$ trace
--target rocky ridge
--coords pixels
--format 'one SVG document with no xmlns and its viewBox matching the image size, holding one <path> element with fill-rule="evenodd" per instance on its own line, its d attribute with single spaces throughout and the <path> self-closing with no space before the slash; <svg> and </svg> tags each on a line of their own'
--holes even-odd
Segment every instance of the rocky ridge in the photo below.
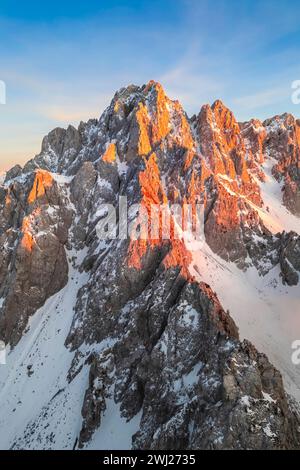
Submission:
<svg viewBox="0 0 300 470">
<path fill-rule="evenodd" d="M 79 128 L 55 129 L 43 141 L 41 153 L 23 167 L 18 166 L 9 171 L 0 189 L 0 235 L 1 239 L 0 276 L 0 337 L 13 348 L 21 345 L 30 319 L 45 302 L 64 288 L 70 279 L 70 263 L 86 274 L 86 280 L 78 289 L 74 312 L 69 312 L 71 325 L 64 344 L 74 356 L 66 380 L 70 384 L 86 369 L 90 370 L 85 393 L 82 397 L 82 421 L 77 443 L 79 447 L 87 446 L 99 430 L 110 400 L 119 406 L 121 415 L 128 422 L 140 415 L 139 426 L 132 438 L 132 447 L 145 449 L 216 448 L 299 448 L 299 419 L 285 392 L 280 374 L 249 342 L 239 340 L 238 329 L 228 313 L 224 311 L 216 295 L 206 283 L 198 283 L 191 274 L 192 255 L 181 240 L 172 239 L 129 240 L 99 240 L 96 228 L 105 215 L 99 208 L 103 204 L 118 205 L 119 196 L 127 196 L 129 207 L 140 202 L 148 211 L 151 204 L 204 204 L 205 240 L 214 253 L 243 270 L 255 268 L 262 277 L 275 268 L 279 270 L 282 283 L 296 287 L 299 281 L 300 238 L 297 232 L 275 232 L 269 222 L 261 188 L 267 177 L 264 164 L 271 161 L 273 175 L 282 187 L 282 202 L 291 213 L 299 217 L 299 123 L 291 116 L 276 117 L 262 123 L 256 120 L 240 124 L 221 101 L 203 107 L 198 116 L 189 119 L 178 101 L 168 99 L 160 83 L 150 82 L 142 87 L 130 86 L 117 92 L 108 108 L 99 119 L 80 124 Z M 34 432 L 30 423 L 10 446 L 20 449 L 39 433 L 39 425 Z M 52 447 L 46 432 L 41 442 L 45 448 Z M 79 263 L 75 253 L 85 251 L 84 260 Z"/>
</svg>

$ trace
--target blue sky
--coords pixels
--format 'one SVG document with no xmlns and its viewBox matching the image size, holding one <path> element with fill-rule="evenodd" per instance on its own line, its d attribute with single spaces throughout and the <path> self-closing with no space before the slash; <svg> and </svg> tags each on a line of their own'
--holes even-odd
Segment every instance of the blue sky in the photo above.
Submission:
<svg viewBox="0 0 300 470">
<path fill-rule="evenodd" d="M 253 117 L 263 118 L 287 111 L 300 116 L 300 108 L 291 102 L 291 82 L 300 79 L 299 47 L 300 43 L 300 2 L 296 0 L 242 0 L 158 0 L 118 0 L 52 1 L 45 4 L 35 1 L 0 0 L 0 80 L 5 81 L 7 88 L 7 105 L 0 105 L 0 169 L 6 169 L 18 161 L 23 163 L 40 151 L 42 137 L 54 127 L 78 123 L 91 117 L 98 117 L 108 104 L 117 89 L 130 83 L 142 84 L 152 79 L 160 81 L 171 98 L 178 98 L 189 114 L 197 113 L 202 104 L 220 98 L 232 109 L 240 121 Z"/>
</svg>

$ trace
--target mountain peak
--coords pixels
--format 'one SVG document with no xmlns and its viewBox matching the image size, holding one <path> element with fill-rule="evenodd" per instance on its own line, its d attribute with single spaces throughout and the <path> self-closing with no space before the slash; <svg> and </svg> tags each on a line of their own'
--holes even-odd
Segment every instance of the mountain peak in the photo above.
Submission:
<svg viewBox="0 0 300 470">
<path fill-rule="evenodd" d="M 65 448 L 99 446 L 109 445 L 140 449 L 257 448 L 300 448 L 297 416 L 286 397 L 280 374 L 250 343 L 239 339 L 238 328 L 265 352 L 271 353 L 277 367 L 287 374 L 291 390 L 299 394 L 300 376 L 296 369 L 292 375 L 289 354 L 278 351 L 278 336 L 286 353 L 292 340 L 284 334 L 298 300 L 297 294 L 300 275 L 300 222 L 300 182 L 298 176 L 299 137 L 297 128 L 283 123 L 290 118 L 273 118 L 270 128 L 255 120 L 239 125 L 221 99 L 203 107 L 197 118 L 189 119 L 178 102 L 170 100 L 159 82 L 152 80 L 143 86 L 130 85 L 118 91 L 100 119 L 52 131 L 44 139 L 41 153 L 22 169 L 15 166 L 0 185 L 0 339 L 11 346 L 6 370 L 0 366 L 0 427 L 9 431 L 0 433 L 0 448 Z M 290 317 L 282 297 L 283 293 L 292 310 Z M 120 207 L 123 196 L 126 201 L 125 216 Z M 101 227 L 113 228 L 103 237 Z"/>
<path fill-rule="evenodd" d="M 155 89 L 157 91 L 164 91 L 163 87 L 161 83 L 152 79 L 153 80 L 149 80 L 149 82 L 145 85 L 145 90 Z"/>
<path fill-rule="evenodd" d="M 211 107 L 213 110 L 222 109 L 228 110 L 227 106 L 225 105 L 221 99 L 218 99 L 214 101 Z"/>
</svg>

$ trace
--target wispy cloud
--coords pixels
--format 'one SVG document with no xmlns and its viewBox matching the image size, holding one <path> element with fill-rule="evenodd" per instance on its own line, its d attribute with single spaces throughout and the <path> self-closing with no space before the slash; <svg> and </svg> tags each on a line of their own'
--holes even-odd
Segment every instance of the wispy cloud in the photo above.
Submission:
<svg viewBox="0 0 300 470">
<path fill-rule="evenodd" d="M 113 94 L 101 94 L 103 95 L 90 96 L 76 102 L 70 97 L 62 99 L 58 99 L 56 104 L 53 105 L 48 103 L 38 108 L 39 113 L 44 117 L 56 123 L 65 125 L 72 124 L 78 125 L 79 121 L 86 121 L 92 118 L 99 118 L 100 115 L 109 104 Z"/>
<path fill-rule="evenodd" d="M 168 95 L 180 101 L 188 112 L 198 112 L 200 107 L 212 96 L 221 93 L 223 84 L 214 77 L 211 77 L 192 68 L 191 64 L 186 64 L 183 62 L 176 67 L 171 69 L 166 73 L 162 75 L 159 79 L 166 89 L 168 93 Z"/>
<path fill-rule="evenodd" d="M 263 0 L 259 2 L 230 0 L 177 0 L 158 0 L 134 2 L 97 2 L 93 0 L 93 5 L 86 4 L 85 14 L 57 15 L 58 9 L 53 7 L 54 17 L 41 19 L 44 11 L 31 9 L 29 0 L 21 16 L 2 19 L 0 14 L 0 31 L 1 79 L 7 82 L 7 104 L 0 114 L 0 159 L 5 159 L 8 154 L 18 159 L 21 152 L 30 157 L 39 150 L 43 135 L 56 126 L 76 125 L 80 121 L 99 116 L 108 104 L 117 89 L 130 83 L 142 84 L 153 78 L 162 82 L 170 98 L 179 99 L 189 114 L 197 113 L 203 104 L 221 98 L 236 114 L 238 119 L 263 118 L 269 112 L 293 111 L 289 84 L 300 77 L 300 69 L 297 52 L 300 46 L 299 21 L 300 6 L 298 1 L 290 0 L 288 9 L 284 0 Z"/>
<path fill-rule="evenodd" d="M 243 107 L 244 109 L 253 110 L 280 103 L 291 95 L 291 90 L 287 87 L 275 87 L 275 88 L 264 90 L 260 92 L 240 97 L 233 99 L 234 103 L 239 106 Z"/>
</svg>

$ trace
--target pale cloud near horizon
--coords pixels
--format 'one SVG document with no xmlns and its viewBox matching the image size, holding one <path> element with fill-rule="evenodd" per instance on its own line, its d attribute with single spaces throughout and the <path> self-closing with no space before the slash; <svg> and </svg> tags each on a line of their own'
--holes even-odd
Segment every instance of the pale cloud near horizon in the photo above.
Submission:
<svg viewBox="0 0 300 470">
<path fill-rule="evenodd" d="M 291 90 L 286 86 L 284 87 L 277 87 L 260 91 L 260 92 L 236 98 L 233 100 L 235 104 L 241 106 L 247 110 L 251 110 L 258 109 L 263 107 L 280 103 L 285 99 L 291 97 Z"/>
<path fill-rule="evenodd" d="M 55 103 L 53 104 L 46 103 L 38 108 L 38 112 L 45 118 L 57 123 L 63 124 L 67 126 L 70 124 L 77 125 L 82 121 L 87 121 L 93 118 L 99 118 L 102 113 L 109 104 L 113 96 L 108 94 L 103 93 L 83 100 L 74 101 L 71 97 L 64 97 L 61 99 L 57 99 Z"/>
<path fill-rule="evenodd" d="M 13 20 L 3 23 L 0 15 L 0 23 L 6 42 L 18 46 L 11 52 L 3 47 L 0 79 L 7 81 L 8 102 L 0 115 L 0 169 L 9 160 L 13 163 L 30 158 L 38 153 L 43 137 L 55 127 L 63 127 L 93 118 L 98 118 L 108 105 L 118 89 L 131 83 L 142 85 L 152 79 L 161 82 L 169 98 L 179 100 L 188 115 L 198 113 L 203 104 L 210 103 L 219 98 L 233 111 L 239 121 L 255 117 L 263 119 L 277 113 L 288 112 L 299 113 L 298 108 L 292 105 L 290 98 L 290 82 L 300 78 L 300 67 L 296 58 L 297 44 L 281 47 L 280 38 L 286 34 L 291 34 L 298 29 L 297 16 L 270 1 L 260 2 L 243 15 L 243 2 L 237 2 L 233 10 L 228 7 L 228 1 L 219 0 L 216 8 L 209 0 L 196 1 L 184 0 L 178 24 L 157 23 L 157 11 L 153 21 L 146 25 L 132 18 L 133 23 L 123 21 L 115 22 L 115 17 L 100 18 L 93 14 L 87 19 L 79 18 L 75 20 L 64 18 L 55 23 L 44 24 L 40 22 L 28 24 Z M 169 16 L 162 15 L 164 23 Z M 269 21 L 264 20 L 267 11 Z"/>
<path fill-rule="evenodd" d="M 169 96 L 173 99 L 179 100 L 187 112 L 192 113 L 197 113 L 200 109 L 212 96 L 216 96 L 222 92 L 223 83 L 214 78 L 204 74 L 198 73 L 193 68 L 192 64 L 183 61 L 166 73 L 160 76 L 159 80 L 165 88 Z"/>
<path fill-rule="evenodd" d="M 42 138 L 55 127 L 67 127 L 70 123 L 76 126 L 82 121 L 86 121 L 91 118 L 99 118 L 101 114 L 109 104 L 116 90 L 112 88 L 111 93 L 87 94 L 74 100 L 72 93 L 67 94 L 55 94 L 50 85 L 46 86 L 40 82 L 39 89 L 43 96 L 42 102 L 31 105 L 35 112 L 37 117 L 45 121 L 43 126 L 39 130 L 34 123 L 20 124 L 21 133 L 18 138 L 18 142 L 15 141 L 15 133 L 19 123 L 11 123 L 9 129 L 6 145 L 2 145 L 0 152 L 1 169 L 7 170 L 17 162 L 23 164 L 40 151 Z M 197 71 L 192 62 L 186 62 L 184 58 L 172 68 L 157 78 L 162 84 L 170 98 L 179 100 L 186 111 L 190 114 L 199 112 L 202 105 L 207 102 L 211 103 L 216 98 L 224 99 L 222 91 L 225 87 L 225 83 L 217 81 L 207 75 L 203 75 Z M 232 98 L 232 109 L 241 108 L 249 111 L 249 116 L 257 117 L 254 111 L 267 106 L 282 102 L 290 94 L 290 89 L 286 87 L 275 87 L 271 89 L 266 89 L 256 93 Z M 10 105 L 11 114 L 17 113 L 20 108 L 20 103 Z M 25 84 L 34 85 L 34 81 L 26 76 Z M 43 94 L 46 88 L 50 94 L 51 99 L 47 99 L 47 93 Z M 31 106 L 30 103 L 23 102 L 24 107 Z"/>
</svg>

